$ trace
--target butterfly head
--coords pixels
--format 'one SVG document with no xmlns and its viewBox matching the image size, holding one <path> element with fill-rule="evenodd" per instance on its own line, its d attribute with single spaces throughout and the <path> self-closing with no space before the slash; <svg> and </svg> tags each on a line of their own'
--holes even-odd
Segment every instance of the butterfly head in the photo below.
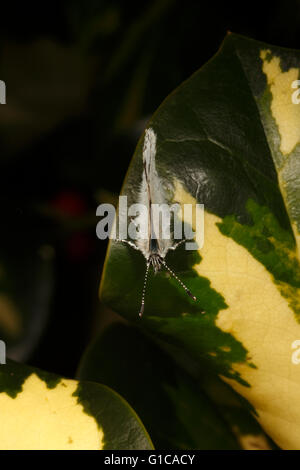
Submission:
<svg viewBox="0 0 300 470">
<path fill-rule="evenodd" d="M 148 259 L 148 264 L 153 267 L 155 273 L 162 269 L 163 263 L 163 258 L 157 253 L 151 253 Z"/>
</svg>

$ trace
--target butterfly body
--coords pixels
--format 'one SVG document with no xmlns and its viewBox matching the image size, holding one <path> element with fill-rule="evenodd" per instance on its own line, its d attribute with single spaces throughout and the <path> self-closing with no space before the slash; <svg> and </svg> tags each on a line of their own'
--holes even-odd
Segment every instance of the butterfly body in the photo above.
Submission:
<svg viewBox="0 0 300 470">
<path fill-rule="evenodd" d="M 168 199 L 164 187 L 156 169 L 156 165 L 155 161 L 157 136 L 152 128 L 148 128 L 145 132 L 143 151 L 143 169 L 142 180 L 138 196 L 138 203 L 147 208 L 147 221 L 143 220 L 144 214 L 142 213 L 135 217 L 134 223 L 137 227 L 146 222 L 148 227 L 148 234 L 146 238 L 139 237 L 133 241 L 122 240 L 141 252 L 144 256 L 146 260 L 146 273 L 145 273 L 141 305 L 139 316 L 143 315 L 145 303 L 145 296 L 148 277 L 150 266 L 155 274 L 164 267 L 177 281 L 190 297 L 196 302 L 196 298 L 165 262 L 165 257 L 168 251 L 176 249 L 184 240 L 176 242 L 172 236 L 168 237 L 163 237 L 164 229 L 164 224 L 169 223 L 169 209 L 166 203 Z M 161 205 L 162 220 L 153 216 L 153 205 Z"/>
</svg>

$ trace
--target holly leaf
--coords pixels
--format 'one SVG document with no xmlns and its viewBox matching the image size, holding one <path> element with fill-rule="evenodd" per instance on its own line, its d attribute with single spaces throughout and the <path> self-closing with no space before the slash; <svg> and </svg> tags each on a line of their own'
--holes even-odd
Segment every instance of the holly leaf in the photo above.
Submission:
<svg viewBox="0 0 300 470">
<path fill-rule="evenodd" d="M 161 182 L 169 193 L 167 203 L 192 204 L 195 210 L 194 218 L 184 215 L 184 221 L 195 229 L 197 203 L 204 204 L 204 246 L 198 241 L 198 250 L 187 251 L 183 245 L 167 255 L 166 261 L 198 299 L 195 303 L 169 274 L 163 270 L 149 279 L 144 318 L 138 318 L 145 267 L 145 260 L 141 253 L 121 243 L 110 242 L 101 285 L 101 298 L 106 304 L 131 321 L 136 322 L 155 338 L 176 349 L 176 355 L 215 372 L 249 402 L 261 425 L 277 444 L 284 449 L 296 449 L 300 447 L 299 361 L 293 359 L 300 334 L 300 276 L 299 253 L 300 214 L 299 210 L 300 186 L 300 107 L 293 98 L 295 82 L 299 77 L 300 52 L 272 46 L 230 33 L 214 57 L 167 98 L 152 117 L 147 127 L 152 127 L 157 135 L 156 163 Z M 124 183 L 122 194 L 128 196 L 128 205 L 137 201 L 142 172 L 142 134 Z"/>
<path fill-rule="evenodd" d="M 125 401 L 116 393 L 104 385 L 88 382 L 66 379 L 44 371 L 10 361 L 5 365 L 0 365 L 0 411 L 1 415 L 0 446 L 1 450 L 97 450 L 104 449 L 115 450 L 152 449 L 152 443 L 143 425 L 135 413 Z"/>
<path fill-rule="evenodd" d="M 137 329 L 120 323 L 111 325 L 89 346 L 81 362 L 78 373 L 80 379 L 104 384 L 112 388 L 122 395 L 138 413 L 150 434 L 156 449 L 240 449 L 239 444 L 231 428 L 225 421 L 220 413 L 214 409 L 214 405 L 198 384 L 183 370 L 159 347 Z M 130 376 L 135 380 L 129 380 Z"/>
</svg>

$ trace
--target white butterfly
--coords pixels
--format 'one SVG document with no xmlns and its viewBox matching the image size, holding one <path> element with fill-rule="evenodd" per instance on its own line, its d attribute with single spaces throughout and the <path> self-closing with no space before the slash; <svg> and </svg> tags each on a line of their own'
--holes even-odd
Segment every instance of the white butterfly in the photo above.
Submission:
<svg viewBox="0 0 300 470">
<path fill-rule="evenodd" d="M 152 128 L 148 128 L 145 132 L 143 151 L 143 170 L 142 181 L 138 196 L 138 203 L 147 208 L 148 220 L 142 220 L 145 214 L 141 213 L 134 218 L 134 224 L 138 227 L 146 222 L 148 226 L 147 234 L 147 238 L 138 237 L 135 241 L 119 240 L 127 243 L 134 248 L 142 252 L 146 260 L 146 269 L 142 294 L 141 306 L 139 316 L 143 315 L 145 303 L 145 295 L 149 270 L 151 265 L 156 273 L 164 267 L 179 283 L 190 297 L 196 301 L 196 298 L 185 285 L 167 265 L 164 258 L 169 250 L 174 250 L 182 243 L 186 241 L 185 239 L 175 244 L 173 237 L 165 238 L 161 235 L 164 230 L 163 223 L 169 220 L 169 209 L 167 208 L 165 191 L 162 183 L 157 173 L 155 161 L 157 136 Z M 152 207 L 159 203 L 162 213 L 162 219 L 153 217 Z M 167 213 L 164 214 L 164 206 Z M 160 223 L 162 221 L 162 227 Z"/>
</svg>

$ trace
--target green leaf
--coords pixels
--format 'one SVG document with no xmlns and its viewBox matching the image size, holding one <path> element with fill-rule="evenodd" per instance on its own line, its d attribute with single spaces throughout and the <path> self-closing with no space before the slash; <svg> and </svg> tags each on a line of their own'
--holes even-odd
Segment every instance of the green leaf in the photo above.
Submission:
<svg viewBox="0 0 300 470">
<path fill-rule="evenodd" d="M 280 447 L 288 449 L 300 448 L 300 410 L 299 397 L 300 377 L 296 364 L 292 362 L 293 344 L 300 336 L 299 194 L 300 106 L 292 102 L 292 84 L 299 76 L 299 52 L 271 46 L 229 33 L 218 53 L 204 66 L 170 95 L 158 109 L 148 124 L 157 134 L 157 165 L 160 178 L 168 193 L 168 203 L 192 204 L 203 203 L 205 208 L 204 223 L 205 237 L 204 246 L 196 251 L 187 251 L 182 246 L 168 255 L 166 261 L 199 300 L 194 303 L 165 271 L 150 276 L 144 318 L 138 319 L 145 264 L 142 254 L 121 243 L 110 243 L 101 286 L 101 299 L 126 318 L 139 324 L 159 340 L 176 349 L 176 354 L 216 372 L 251 404 L 262 426 Z M 128 205 L 137 201 L 142 172 L 142 154 L 143 136 L 141 136 L 121 193 L 128 196 Z M 184 220 L 194 228 L 195 221 L 185 216 Z"/>
<path fill-rule="evenodd" d="M 196 381 L 192 380 L 187 373 L 180 369 L 172 359 L 140 331 L 123 324 L 114 324 L 105 330 L 90 346 L 83 357 L 79 370 L 79 378 L 105 384 L 120 393 L 138 413 L 150 434 L 156 449 L 238 449 L 239 445 L 230 428 L 198 385 Z"/>
<path fill-rule="evenodd" d="M 83 450 L 92 449 L 97 450 L 104 449 L 117 450 L 138 449 L 152 449 L 151 441 L 141 422 L 135 413 L 125 401 L 116 393 L 107 387 L 95 383 L 66 379 L 50 373 L 9 361 L 7 365 L 0 365 L 0 411 L 1 417 L 0 446 L 2 450 L 38 449 L 43 450 L 50 449 L 79 449 Z"/>
</svg>

